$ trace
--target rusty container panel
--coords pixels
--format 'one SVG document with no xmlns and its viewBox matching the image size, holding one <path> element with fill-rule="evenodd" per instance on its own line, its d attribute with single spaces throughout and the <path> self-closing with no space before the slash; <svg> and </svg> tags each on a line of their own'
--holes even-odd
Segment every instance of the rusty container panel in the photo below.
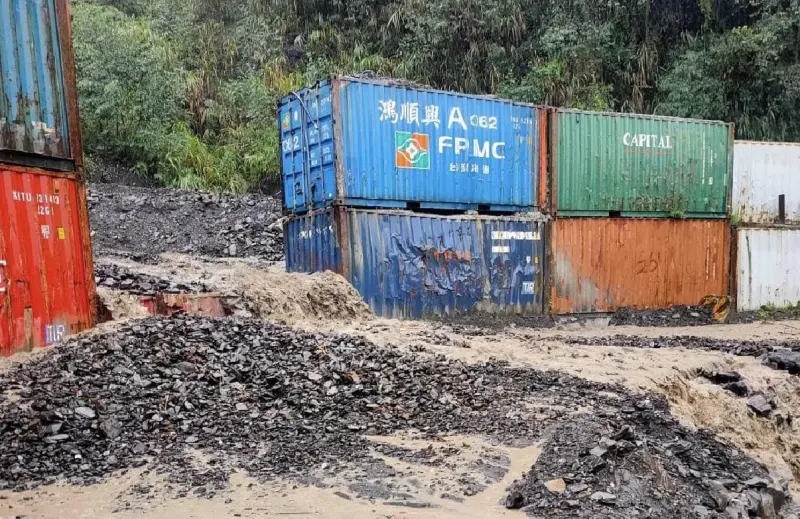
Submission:
<svg viewBox="0 0 800 519">
<path fill-rule="evenodd" d="M 74 65 L 72 52 L 70 18 L 67 0 L 0 0 L 0 162 L 65 171 L 74 171 L 82 162 L 82 156 Z"/>
<path fill-rule="evenodd" d="M 95 320 L 94 281 L 84 185 L 72 178 L 39 170 L 0 165 L 0 216 L 3 224 L 0 236 L 0 353 L 5 355 L 61 342 L 66 336 L 91 327 Z"/>
<path fill-rule="evenodd" d="M 768 224 L 780 222 L 779 197 L 784 195 L 785 213 L 785 223 L 800 223 L 800 143 L 736 141 L 734 147 L 734 162 L 732 214 L 740 222 L 748 224 Z"/>
<path fill-rule="evenodd" d="M 55 0 L 0 0 L 0 64 L 2 81 L 0 85 L 0 148 L 8 150 L 65 158 L 70 156 L 66 97 L 56 12 Z"/>
<path fill-rule="evenodd" d="M 554 220 L 551 236 L 552 267 L 551 290 L 552 311 L 557 314 L 613 312 L 622 307 L 643 309 L 698 304 L 705 295 L 728 295 L 730 230 L 725 220 L 695 220 L 596 218 L 575 218 Z"/>
<path fill-rule="evenodd" d="M 287 272 L 309 272 L 331 270 L 340 273 L 351 283 L 376 315 L 401 319 L 414 319 L 481 312 L 499 314 L 540 315 L 543 311 L 543 285 L 546 224 L 540 215 L 506 217 L 478 215 L 443 216 L 402 211 L 370 210 L 335 207 L 292 217 L 287 224 L 284 242 Z"/>
<path fill-rule="evenodd" d="M 727 215 L 732 147 L 732 125 L 727 123 L 630 114 L 585 112 L 558 109 L 551 117 L 551 134 L 553 149 L 553 199 L 557 206 L 557 214 L 563 217 L 598 216 L 662 217 L 679 215 L 688 218 L 723 218 Z"/>
</svg>

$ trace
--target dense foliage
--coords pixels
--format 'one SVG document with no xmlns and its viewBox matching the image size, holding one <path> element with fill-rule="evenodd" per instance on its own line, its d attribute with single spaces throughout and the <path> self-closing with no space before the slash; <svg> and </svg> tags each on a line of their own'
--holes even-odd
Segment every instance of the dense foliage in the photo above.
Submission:
<svg viewBox="0 0 800 519">
<path fill-rule="evenodd" d="M 96 157 L 134 164 L 139 172 L 172 186 L 243 191 L 277 179 L 279 162 L 275 107 L 280 96 L 331 73 L 371 72 L 420 82 L 445 89 L 494 94 L 531 102 L 596 110 L 628 111 L 735 121 L 739 138 L 800 141 L 800 0 L 363 0 L 74 0 L 74 23 L 80 99 L 87 150 Z"/>
</svg>

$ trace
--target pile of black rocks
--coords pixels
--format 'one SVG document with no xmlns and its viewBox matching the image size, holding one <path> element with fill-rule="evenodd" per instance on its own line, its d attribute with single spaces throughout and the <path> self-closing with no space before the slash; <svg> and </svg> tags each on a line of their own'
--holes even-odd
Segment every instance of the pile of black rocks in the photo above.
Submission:
<svg viewBox="0 0 800 519">
<path fill-rule="evenodd" d="M 326 464 L 330 470 L 368 455 L 364 434 L 377 435 L 408 429 L 441 432 L 479 433 L 505 441 L 522 438 L 532 442 L 545 424 L 523 419 L 518 411 L 531 392 L 560 384 L 558 375 L 514 370 L 498 364 L 471 366 L 437 357 L 419 356 L 379 347 L 355 337 L 318 335 L 254 320 L 194 318 L 183 315 L 170 318 L 151 318 L 121 325 L 117 331 L 78 338 L 0 377 L 4 395 L 0 423 L 0 489 L 63 478 L 88 482 L 117 469 L 139 465 L 151 458 L 165 465 L 181 459 L 187 446 L 221 456 L 261 477 L 290 475 Z M 566 384 L 560 396 L 569 401 L 597 393 L 593 383 Z"/>
<path fill-rule="evenodd" d="M 631 395 L 621 387 L 590 382 L 558 373 L 516 368 L 497 361 L 471 365 L 429 354 L 416 354 L 379 346 L 352 336 L 315 334 L 249 319 L 211 319 L 179 315 L 125 323 L 114 331 L 76 338 L 0 376 L 0 490 L 27 488 L 65 478 L 73 483 L 90 484 L 118 470 L 145 465 L 190 488 L 223 485 L 229 470 L 242 469 L 263 480 L 284 476 L 304 482 L 311 475 L 334 475 L 357 466 L 376 466 L 370 451 L 376 445 L 365 437 L 414 430 L 432 438 L 442 435 L 476 435 L 507 445 L 532 445 L 550 430 L 553 438 L 527 478 L 506 499 L 507 507 L 530 506 L 570 517 L 631 517 L 645 509 L 654 510 L 649 517 L 692 517 L 670 513 L 681 499 L 714 512 L 715 487 L 708 481 L 721 481 L 734 500 L 752 478 L 766 478 L 766 469 L 705 434 L 689 432 L 670 417 L 664 400 Z M 560 478 L 568 485 L 588 485 L 592 492 L 575 492 L 566 500 L 541 493 L 540 482 Z M 624 498 L 610 484 L 628 474 L 651 491 Z M 197 449 L 209 463 L 198 469 L 192 460 Z M 421 464 L 438 463 L 439 454 L 423 458 Z M 661 466 L 665 483 L 651 481 Z M 617 496 L 597 498 L 596 491 Z M 592 515 L 599 510 L 613 515 Z"/>
<path fill-rule="evenodd" d="M 91 184 L 89 190 L 88 201 L 95 253 L 103 254 L 122 252 L 155 255 L 168 252 L 196 254 L 212 257 L 254 257 L 269 261 L 281 261 L 283 257 L 281 210 L 281 203 L 272 197 L 254 194 L 241 195 L 161 189 L 150 189 L 108 184 Z"/>
<path fill-rule="evenodd" d="M 678 430 L 664 412 L 655 411 L 663 404 L 644 399 L 632 403 L 626 402 L 619 413 L 584 415 L 563 422 L 552 430 L 539 459 L 523 479 L 514 483 L 504 501 L 508 508 L 524 508 L 531 515 L 538 517 L 591 518 L 709 518 L 744 519 L 749 517 L 776 518 L 790 515 L 788 487 L 771 480 L 743 454 L 715 440 L 711 434 L 703 431 L 693 434 Z"/>
<path fill-rule="evenodd" d="M 624 307 L 617 310 L 612 316 L 609 324 L 613 326 L 622 326 L 627 325 L 645 327 L 651 326 L 666 327 L 691 326 L 700 326 L 718 323 L 714 320 L 713 306 L 675 306 L 663 309 L 641 310 Z"/>
<path fill-rule="evenodd" d="M 95 282 L 98 287 L 121 291 L 137 295 L 153 295 L 157 293 L 173 293 L 177 294 L 188 293 L 206 293 L 213 292 L 210 288 L 202 284 L 163 279 L 136 272 L 121 266 L 110 264 L 104 264 L 94 263 Z"/>
</svg>

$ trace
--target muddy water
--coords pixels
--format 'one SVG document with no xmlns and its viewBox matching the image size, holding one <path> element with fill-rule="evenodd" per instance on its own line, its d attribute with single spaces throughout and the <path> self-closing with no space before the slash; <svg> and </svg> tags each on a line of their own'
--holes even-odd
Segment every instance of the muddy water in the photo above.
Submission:
<svg viewBox="0 0 800 519">
<path fill-rule="evenodd" d="M 766 465 L 775 476 L 793 480 L 792 490 L 800 490 L 800 422 L 795 415 L 800 407 L 800 377 L 768 369 L 757 359 L 692 349 L 635 349 L 612 346 L 586 346 L 561 343 L 557 336 L 603 337 L 620 334 L 654 337 L 665 335 L 691 335 L 734 340 L 800 338 L 800 322 L 757 323 L 680 328 L 594 327 L 576 323 L 550 330 L 519 328 L 488 334 L 427 322 L 403 322 L 370 318 L 344 281 L 332 275 L 325 279 L 285 274 L 273 268 L 267 274 L 240 261 L 211 263 L 174 256 L 167 265 L 148 266 L 154 275 L 167 276 L 179 274 L 186 280 L 204 282 L 253 302 L 263 318 L 291 323 L 307 330 L 347 333 L 364 336 L 377 344 L 439 353 L 471 363 L 497 358 L 519 366 L 569 373 L 592 381 L 621 384 L 631 390 L 665 395 L 675 416 L 688 427 L 708 429 Z M 146 517 L 170 519 L 232 517 L 305 517 L 472 518 L 519 516 L 519 512 L 508 512 L 497 504 L 509 482 L 530 468 L 539 453 L 535 446 L 524 449 L 504 449 L 483 444 L 480 439 L 449 438 L 442 443 L 460 451 L 443 465 L 434 468 L 374 454 L 396 470 L 398 483 L 415 503 L 428 503 L 432 508 L 412 508 L 386 504 L 394 499 L 359 499 L 344 479 L 326 482 L 331 488 L 296 488 L 286 481 L 259 485 L 241 475 L 233 475 L 229 494 L 210 499 L 173 499 L 157 490 L 144 497 L 132 492 L 132 486 L 145 482 L 162 489 L 165 483 L 140 473 L 131 473 L 91 488 L 53 487 L 0 499 L 0 517 L 20 515 L 31 517 Z M 764 392 L 774 397 L 778 408 L 773 418 L 758 418 L 748 409 L 746 401 L 699 377 L 699 369 L 740 371 L 753 392 Z M 448 483 L 471 478 L 487 488 L 459 502 L 442 497 Z M 508 461 L 501 477 L 488 480 L 474 470 L 475 460 L 502 454 Z M 400 446 L 422 448 L 412 437 L 373 439 Z M 0 372 L 11 362 L 0 360 Z"/>
<path fill-rule="evenodd" d="M 479 362 L 495 358 L 520 366 L 564 372 L 593 381 L 620 384 L 635 392 L 654 392 L 666 397 L 676 418 L 687 427 L 708 429 L 765 465 L 775 477 L 791 481 L 791 490 L 800 497 L 800 420 L 797 413 L 800 408 L 800 377 L 770 369 L 753 357 L 737 357 L 719 352 L 680 348 L 639 349 L 610 346 L 586 346 L 561 343 L 557 336 L 604 337 L 619 334 L 646 336 L 689 335 L 731 340 L 800 338 L 800 322 L 755 323 L 684 328 L 590 327 L 579 326 L 548 330 L 518 328 L 485 335 L 460 334 L 449 327 L 427 322 L 401 322 L 376 319 L 367 323 L 304 322 L 302 327 L 362 335 L 377 343 L 415 350 L 424 349 L 468 362 Z M 746 400 L 722 389 L 699 375 L 701 371 L 737 371 L 743 375 L 752 393 L 762 392 L 773 397 L 777 408 L 772 417 L 760 418 L 748 408 Z"/>
<path fill-rule="evenodd" d="M 364 499 L 356 497 L 344 480 L 326 482 L 327 488 L 298 487 L 286 480 L 261 484 L 241 474 L 232 474 L 229 489 L 211 499 L 197 498 L 173 499 L 160 490 L 164 488 L 164 482 L 136 470 L 102 484 L 89 487 L 53 486 L 29 492 L 0 494 L 0 517 L 20 515 L 30 519 L 99 519 L 147 517 L 153 519 L 214 519 L 228 517 L 316 517 L 332 519 L 372 518 L 473 519 L 519 516 L 519 512 L 508 511 L 498 504 L 509 484 L 532 466 L 540 453 L 538 445 L 519 449 L 489 446 L 479 438 L 449 437 L 433 443 L 434 447 L 455 447 L 459 452 L 451 469 L 409 464 L 393 458 L 375 456 L 394 467 L 401 481 L 413 482 L 419 490 L 404 500 L 391 498 Z M 458 480 L 471 464 L 485 456 L 487 450 L 508 460 L 503 476 L 490 484 L 483 491 L 460 502 L 440 497 L 437 488 L 444 482 Z M 378 442 L 409 448 L 424 448 L 432 443 L 397 437 L 371 438 Z M 135 489 L 148 485 L 155 490 L 144 496 Z M 403 506 L 402 502 L 415 503 L 415 507 Z"/>
</svg>

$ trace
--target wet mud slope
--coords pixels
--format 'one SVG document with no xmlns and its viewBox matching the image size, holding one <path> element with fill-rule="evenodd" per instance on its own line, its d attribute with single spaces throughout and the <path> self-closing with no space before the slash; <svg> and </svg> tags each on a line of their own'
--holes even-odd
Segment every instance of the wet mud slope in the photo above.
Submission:
<svg viewBox="0 0 800 519">
<path fill-rule="evenodd" d="M 491 501 L 541 517 L 732 517 L 731 513 L 756 513 L 758 517 L 787 517 L 793 507 L 783 482 L 773 480 L 763 466 L 706 433 L 693 431 L 673 420 L 662 396 L 631 393 L 622 387 L 491 361 L 468 364 L 441 356 L 384 347 L 350 335 L 313 333 L 250 319 L 209 319 L 178 316 L 131 321 L 109 332 L 78 337 L 0 375 L 2 391 L 0 421 L 0 490 L 23 490 L 61 481 L 76 485 L 94 485 L 127 470 L 142 469 L 165 477 L 164 490 L 178 498 L 229 493 L 232 472 L 244 472 L 259 481 L 282 479 L 325 487 L 346 479 L 346 496 L 419 509 L 441 506 L 441 500 L 464 500 L 484 491 L 507 476 L 511 464 L 491 445 L 521 448 L 540 445 L 541 455 L 530 460 L 533 467 L 504 494 L 494 487 Z M 442 444 L 443 437 L 481 437 L 488 447 L 461 477 L 443 477 L 418 485 L 399 466 L 441 470 L 462 465 L 468 442 Z M 390 441 L 402 435 L 425 443 Z"/>
</svg>

